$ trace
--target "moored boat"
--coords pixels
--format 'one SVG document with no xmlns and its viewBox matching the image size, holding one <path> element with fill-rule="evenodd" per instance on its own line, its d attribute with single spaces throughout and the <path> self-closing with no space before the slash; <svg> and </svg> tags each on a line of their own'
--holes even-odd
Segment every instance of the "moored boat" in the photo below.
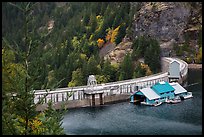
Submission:
<svg viewBox="0 0 204 137">
<path fill-rule="evenodd" d="M 154 106 L 158 106 L 162 104 L 162 102 L 156 102 L 156 103 L 152 105 Z"/>
<path fill-rule="evenodd" d="M 143 105 L 146 105 L 151 106 L 153 105 L 145 102 L 139 102 Z"/>
<path fill-rule="evenodd" d="M 179 99 L 174 99 L 169 101 L 171 102 L 169 103 L 175 104 L 176 103 L 180 103 L 182 101 Z"/>
<path fill-rule="evenodd" d="M 181 100 L 179 96 L 177 96 L 173 99 L 166 99 L 165 102 L 168 103 L 174 104 L 177 103 L 181 102 Z"/>
<path fill-rule="evenodd" d="M 165 102 L 168 103 L 170 103 L 170 99 L 168 99 L 166 98 Z"/>
<path fill-rule="evenodd" d="M 187 94 L 183 96 L 185 100 L 186 99 L 191 98 L 193 97 L 192 92 L 187 92 Z"/>
</svg>

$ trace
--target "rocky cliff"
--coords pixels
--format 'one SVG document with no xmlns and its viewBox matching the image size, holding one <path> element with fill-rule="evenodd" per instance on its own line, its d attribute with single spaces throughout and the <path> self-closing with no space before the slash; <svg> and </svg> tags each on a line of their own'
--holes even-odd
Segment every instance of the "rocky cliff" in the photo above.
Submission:
<svg viewBox="0 0 204 137">
<path fill-rule="evenodd" d="M 181 47 L 185 43 L 187 44 L 189 49 L 193 50 L 195 52 L 191 53 L 183 52 L 182 55 L 187 56 L 192 56 L 192 59 L 196 55 L 199 49 L 198 43 L 199 39 L 202 29 L 202 2 L 141 2 L 131 2 L 131 9 L 134 13 L 134 17 L 132 25 L 132 35 L 130 36 L 131 42 L 138 37 L 143 35 L 147 35 L 158 40 L 162 51 L 162 56 L 168 56 L 172 54 L 171 56 L 177 56 L 174 50 L 175 46 Z M 124 46 L 123 42 L 117 46 L 115 49 L 106 56 L 113 62 L 117 62 L 118 58 L 116 53 L 120 53 L 117 47 Z M 122 51 L 124 56 L 126 52 L 130 51 L 126 49 Z M 119 58 L 123 58 L 122 54 Z M 112 57 L 116 57 L 115 59 Z"/>
<path fill-rule="evenodd" d="M 202 25 L 202 7 L 199 3 L 195 5 L 197 8 L 196 10 L 190 3 L 178 2 L 143 2 L 140 9 L 137 14 L 138 15 L 135 14 L 133 25 L 134 33 L 134 37 L 137 37 L 141 35 L 148 35 L 155 38 L 159 41 L 162 42 L 166 42 L 175 39 L 177 42 L 182 43 L 184 42 L 184 33 L 188 30 L 194 27 L 194 30 L 198 30 Z M 192 19 L 197 19 L 192 26 Z"/>
</svg>

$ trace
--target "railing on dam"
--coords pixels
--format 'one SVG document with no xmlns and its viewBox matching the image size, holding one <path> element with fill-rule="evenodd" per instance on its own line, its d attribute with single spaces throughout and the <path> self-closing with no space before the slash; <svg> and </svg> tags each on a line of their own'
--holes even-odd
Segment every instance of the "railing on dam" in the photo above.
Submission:
<svg viewBox="0 0 204 137">
<path fill-rule="evenodd" d="M 151 86 L 158 82 L 163 81 L 168 81 L 168 72 L 162 72 L 153 75 L 142 77 L 134 79 L 125 80 L 121 81 L 106 83 L 97 85 L 94 90 L 99 91 L 103 91 L 104 96 L 107 96 L 117 94 L 130 94 L 135 91 L 142 88 Z M 48 94 L 45 99 L 43 103 L 47 103 L 49 99 L 50 100 L 53 102 L 59 102 L 67 100 L 81 100 L 85 99 L 84 91 L 85 91 L 90 87 L 86 86 L 80 86 L 76 87 L 71 87 L 63 88 L 59 88 L 53 91 L 49 91 L 49 88 L 48 90 Z M 183 76 L 187 75 L 188 69 L 188 64 L 185 62 L 179 59 L 175 58 L 170 58 L 164 57 L 163 56 L 162 61 L 169 63 L 170 63 L 175 60 L 180 63 L 180 72 L 182 76 Z M 47 92 L 44 90 L 35 90 L 35 97 L 34 102 L 37 103 Z M 98 94 L 97 96 L 96 94 L 96 98 L 99 98 Z M 71 93 L 71 97 L 70 95 Z"/>
</svg>

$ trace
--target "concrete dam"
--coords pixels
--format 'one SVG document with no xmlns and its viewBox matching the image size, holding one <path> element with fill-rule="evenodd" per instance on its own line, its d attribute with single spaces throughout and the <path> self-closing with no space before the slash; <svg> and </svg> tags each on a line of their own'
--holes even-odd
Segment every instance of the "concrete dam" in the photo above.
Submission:
<svg viewBox="0 0 204 137">
<path fill-rule="evenodd" d="M 101 84 L 97 84 L 97 82 L 93 80 L 85 86 L 72 87 L 62 88 L 58 88 L 53 91 L 47 90 L 35 90 L 34 97 L 34 102 L 36 103 L 44 97 L 43 104 L 39 104 L 37 107 L 37 111 L 43 111 L 48 105 L 47 106 L 48 101 L 54 102 L 53 103 L 53 107 L 56 109 L 61 109 L 62 105 L 63 104 L 65 108 L 70 108 L 85 107 L 102 105 L 115 102 L 126 100 L 128 100 L 130 95 L 135 91 L 142 88 L 151 86 L 158 82 L 165 81 L 170 82 L 175 81 L 179 81 L 177 82 L 181 83 L 187 78 L 188 70 L 188 64 L 182 60 L 177 58 L 163 57 L 161 58 L 162 72 L 148 76 L 132 79 L 120 81 Z"/>
</svg>

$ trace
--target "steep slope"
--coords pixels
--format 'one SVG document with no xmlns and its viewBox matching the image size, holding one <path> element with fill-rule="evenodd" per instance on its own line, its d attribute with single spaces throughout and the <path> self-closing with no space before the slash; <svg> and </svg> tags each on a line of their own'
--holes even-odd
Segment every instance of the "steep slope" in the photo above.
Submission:
<svg viewBox="0 0 204 137">
<path fill-rule="evenodd" d="M 135 14 L 135 17 L 133 23 L 133 37 L 136 38 L 139 36 L 144 35 L 148 35 L 156 39 L 160 42 L 162 51 L 163 51 L 163 56 L 168 56 L 173 48 L 173 46 L 182 46 L 183 44 L 187 44 L 189 49 L 193 49 L 195 52 L 193 56 L 198 52 L 199 45 L 199 36 L 201 32 L 202 28 L 202 3 L 197 2 L 199 3 L 193 2 L 195 3 L 185 2 L 144 2 L 141 7 L 137 14 Z M 185 56 L 191 56 L 191 55 L 185 52 L 183 52 L 184 57 Z M 175 52 L 174 55 L 176 55 Z"/>
<path fill-rule="evenodd" d="M 158 40 L 160 44 L 161 51 L 163 56 L 178 56 L 183 59 L 190 63 L 196 58 L 199 51 L 202 46 L 202 3 L 196 2 L 144 2 L 140 3 L 136 2 L 131 2 L 133 12 L 134 10 L 134 18 L 132 24 L 132 35 L 129 36 L 132 41 L 140 36 L 146 35 Z M 119 57 L 116 54 L 111 60 L 114 62 L 127 53 L 126 52 Z M 116 51 L 114 50 L 105 57 L 110 59 L 115 53 Z M 124 45 L 124 42 L 116 46 L 119 47 Z M 189 58 L 193 58 L 190 61 Z M 115 49 L 121 49 L 117 48 Z"/>
<path fill-rule="evenodd" d="M 181 42 L 183 42 L 183 35 L 188 29 L 193 30 L 191 29 L 198 30 L 200 26 L 201 28 L 202 26 L 202 4 L 201 6 L 199 2 L 195 5 L 190 4 L 192 3 L 172 2 L 145 2 L 141 8 L 138 12 L 134 19 L 134 36 L 136 37 L 140 35 L 149 35 L 156 38 L 160 41 L 168 41 L 172 39 L 176 39 L 176 41 Z"/>
</svg>

